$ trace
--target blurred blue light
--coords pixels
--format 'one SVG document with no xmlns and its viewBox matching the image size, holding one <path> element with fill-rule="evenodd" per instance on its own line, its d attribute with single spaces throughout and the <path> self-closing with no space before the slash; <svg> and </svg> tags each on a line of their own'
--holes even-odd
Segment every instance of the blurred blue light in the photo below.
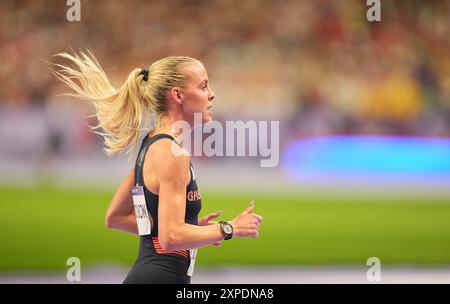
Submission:
<svg viewBox="0 0 450 304">
<path fill-rule="evenodd" d="M 450 138 L 383 136 L 325 136 L 319 137 L 306 138 L 290 143 L 283 153 L 283 167 L 291 176 L 303 177 L 307 175 L 316 175 L 331 174 L 335 176 L 341 174 L 364 175 L 377 174 L 375 175 L 404 176 L 409 175 L 427 177 L 450 176 Z"/>
</svg>

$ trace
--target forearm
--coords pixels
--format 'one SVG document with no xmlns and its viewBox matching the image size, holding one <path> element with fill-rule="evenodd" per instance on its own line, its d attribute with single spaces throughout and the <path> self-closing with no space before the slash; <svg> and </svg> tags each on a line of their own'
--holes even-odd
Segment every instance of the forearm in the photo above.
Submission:
<svg viewBox="0 0 450 304">
<path fill-rule="evenodd" d="M 218 223 L 210 225 L 205 226 L 201 226 L 193 225 L 185 223 L 173 229 L 169 234 L 167 238 L 167 244 L 169 251 L 184 249 L 185 250 L 197 248 L 211 245 L 215 243 L 224 239 L 224 237 L 220 230 L 220 226 Z"/>
<path fill-rule="evenodd" d="M 106 212 L 105 223 L 108 228 L 110 228 L 125 231 L 134 234 L 138 234 L 137 224 L 136 221 L 133 202 L 131 194 L 131 188 L 134 183 L 134 170 L 131 170 L 130 173 L 124 181 L 119 187 L 115 193 Z"/>
<path fill-rule="evenodd" d="M 108 223 L 107 224 L 108 228 L 124 231 L 133 234 L 139 234 L 137 226 L 136 218 L 134 213 L 129 213 L 131 214 L 112 217 L 111 217 Z"/>
</svg>

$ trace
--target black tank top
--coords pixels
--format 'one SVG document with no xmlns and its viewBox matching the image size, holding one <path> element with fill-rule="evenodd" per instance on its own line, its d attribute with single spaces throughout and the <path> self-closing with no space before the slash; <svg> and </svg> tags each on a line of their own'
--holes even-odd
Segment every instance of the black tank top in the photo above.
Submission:
<svg viewBox="0 0 450 304">
<path fill-rule="evenodd" d="M 158 238 L 158 210 L 159 196 L 148 190 L 144 183 L 143 170 L 144 161 L 149 147 L 158 140 L 167 138 L 178 144 L 174 138 L 167 134 L 158 134 L 152 137 L 146 136 L 143 141 L 135 165 L 135 184 L 139 186 L 143 186 L 147 209 L 153 222 L 153 226 L 150 235 L 140 236 L 139 254 L 138 258 L 143 258 L 147 256 L 153 256 L 156 254 L 160 254 L 180 256 L 189 259 L 189 250 L 178 250 L 170 252 L 165 252 L 160 245 Z M 196 182 L 192 164 L 190 163 L 189 169 L 190 171 L 190 181 L 186 189 L 186 203 L 185 222 L 194 225 L 198 225 L 198 215 L 201 209 L 201 196 Z"/>
</svg>

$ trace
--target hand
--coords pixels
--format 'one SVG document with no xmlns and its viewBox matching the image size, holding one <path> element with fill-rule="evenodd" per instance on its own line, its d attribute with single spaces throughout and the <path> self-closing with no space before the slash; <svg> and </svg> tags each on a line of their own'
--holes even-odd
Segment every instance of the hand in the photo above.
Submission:
<svg viewBox="0 0 450 304">
<path fill-rule="evenodd" d="M 238 237 L 250 237 L 257 238 L 259 235 L 259 226 L 263 219 L 262 216 L 253 213 L 254 206 L 254 202 L 252 200 L 249 207 L 247 208 L 240 214 L 232 220 L 231 219 L 230 223 L 233 227 L 233 236 Z"/>
<path fill-rule="evenodd" d="M 201 226 L 211 225 L 217 223 L 216 221 L 211 221 L 211 220 L 220 216 L 222 212 L 222 210 L 204 216 L 198 221 L 198 225 Z"/>
<path fill-rule="evenodd" d="M 218 222 L 216 221 L 212 221 L 212 219 L 219 217 L 222 212 L 222 210 L 207 215 L 203 217 L 198 221 L 198 225 L 201 226 L 211 225 L 218 224 Z M 222 245 L 221 241 L 217 241 L 219 242 L 215 242 L 213 245 L 218 247 Z"/>
</svg>

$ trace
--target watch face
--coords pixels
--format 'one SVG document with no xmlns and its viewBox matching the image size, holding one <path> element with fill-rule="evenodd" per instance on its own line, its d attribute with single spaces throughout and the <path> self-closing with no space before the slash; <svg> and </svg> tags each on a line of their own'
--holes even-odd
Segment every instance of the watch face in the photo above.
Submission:
<svg viewBox="0 0 450 304">
<path fill-rule="evenodd" d="M 225 233 L 230 234 L 232 233 L 232 227 L 229 225 L 224 225 L 224 226 L 223 228 Z"/>
</svg>

